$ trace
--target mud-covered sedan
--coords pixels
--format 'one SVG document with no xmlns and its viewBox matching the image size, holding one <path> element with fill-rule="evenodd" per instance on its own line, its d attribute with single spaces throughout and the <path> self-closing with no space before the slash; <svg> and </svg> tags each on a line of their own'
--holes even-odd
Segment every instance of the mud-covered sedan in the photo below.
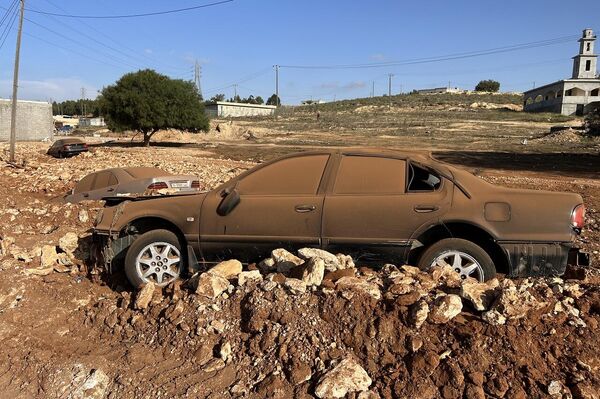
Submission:
<svg viewBox="0 0 600 399">
<path fill-rule="evenodd" d="M 83 141 L 79 139 L 75 138 L 68 138 L 66 139 L 62 139 L 56 140 L 48 150 L 47 154 L 57 158 L 63 158 L 73 156 L 89 150 L 87 144 Z"/>
<path fill-rule="evenodd" d="M 161 169 L 153 167 L 128 167 L 126 168 L 114 168 L 103 170 L 89 174 L 79 181 L 71 191 L 64 197 L 65 201 L 75 203 L 84 200 L 97 200 L 108 199 L 122 195 L 130 195 L 141 194 L 154 190 L 169 190 L 183 192 L 196 192 L 203 188 L 197 176 L 185 175 L 174 175 Z"/>
<path fill-rule="evenodd" d="M 583 225 L 585 210 L 580 194 L 505 188 L 490 184 L 464 170 L 442 163 L 422 154 L 362 149 L 343 149 L 307 152 L 289 155 L 257 166 L 208 193 L 163 198 L 140 198 L 105 209 L 96 221 L 95 236 L 102 248 L 105 261 L 110 267 L 123 261 L 128 280 L 136 287 L 150 280 L 164 286 L 204 261 L 208 263 L 234 257 L 247 262 L 259 260 L 275 248 L 317 247 L 333 252 L 351 253 L 358 262 L 386 262 L 415 264 L 424 269 L 437 265 L 451 265 L 463 278 L 472 277 L 484 282 L 500 272 L 513 276 L 558 275 L 563 273 L 568 262 L 576 263 L 584 258 L 573 243 Z"/>
</svg>

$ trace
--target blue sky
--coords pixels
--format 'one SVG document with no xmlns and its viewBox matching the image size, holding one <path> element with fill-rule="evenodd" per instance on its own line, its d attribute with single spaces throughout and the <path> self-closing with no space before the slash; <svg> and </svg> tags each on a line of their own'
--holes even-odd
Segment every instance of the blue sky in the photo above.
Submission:
<svg viewBox="0 0 600 399">
<path fill-rule="evenodd" d="M 566 16 L 564 0 L 526 1 L 408 1 L 270 0 L 235 0 L 230 3 L 183 13 L 131 19 L 92 19 L 84 20 L 53 17 L 27 12 L 24 28 L 21 63 L 20 98 L 40 100 L 78 98 L 83 86 L 88 97 L 94 97 L 101 88 L 113 83 L 125 72 L 149 67 L 173 77 L 189 79 L 193 78 L 193 64 L 196 59 L 202 64 L 202 88 L 206 99 L 220 92 L 232 97 L 236 82 L 239 95 L 261 95 L 264 99 L 274 92 L 274 65 L 331 65 L 388 62 L 474 51 L 580 34 L 586 26 L 600 31 L 600 1 L 586 2 L 584 12 L 569 11 Z M 519 91 L 570 76 L 572 60 L 578 49 L 576 39 L 562 44 L 478 57 L 424 64 L 362 69 L 298 69 L 282 68 L 280 72 L 280 93 L 284 103 L 295 103 L 308 98 L 328 100 L 369 96 L 373 80 L 377 96 L 387 92 L 387 73 L 394 73 L 393 93 L 449 84 L 463 88 L 472 88 L 480 79 L 499 79 L 503 91 Z M 150 12 L 206 4 L 212 0 L 102 0 L 26 0 L 27 8 L 59 13 L 94 15 L 109 15 Z M 16 24 L 0 52 L 0 97 L 7 98 L 11 92 Z M 0 0 L 0 6 L 7 8 L 14 0 Z"/>
</svg>

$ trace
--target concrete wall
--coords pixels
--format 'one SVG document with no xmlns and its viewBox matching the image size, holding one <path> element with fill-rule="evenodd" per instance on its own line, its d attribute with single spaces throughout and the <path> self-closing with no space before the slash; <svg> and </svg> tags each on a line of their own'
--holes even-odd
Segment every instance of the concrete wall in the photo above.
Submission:
<svg viewBox="0 0 600 399">
<path fill-rule="evenodd" d="M 52 107 L 50 103 L 33 101 L 23 101 L 19 100 L 17 103 L 17 128 L 16 133 L 17 141 L 35 141 L 47 138 L 51 140 L 53 136 L 54 127 L 52 115 Z M 10 138 L 11 107 L 12 101 L 0 98 L 0 141 L 8 141 Z"/>
<path fill-rule="evenodd" d="M 216 103 L 205 105 L 205 111 L 209 117 L 242 117 L 265 116 L 269 116 L 274 114 L 276 107 L 274 106 L 239 103 L 217 102 Z"/>
</svg>

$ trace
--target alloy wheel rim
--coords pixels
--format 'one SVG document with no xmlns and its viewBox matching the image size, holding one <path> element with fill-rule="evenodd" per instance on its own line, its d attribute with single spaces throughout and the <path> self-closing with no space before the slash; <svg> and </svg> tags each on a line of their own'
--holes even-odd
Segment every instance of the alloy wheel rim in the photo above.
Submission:
<svg viewBox="0 0 600 399">
<path fill-rule="evenodd" d="M 177 279 L 180 273 L 181 256 L 178 248 L 171 244 L 166 242 L 155 242 L 144 247 L 139 253 L 136 258 L 136 271 L 139 277 L 146 282 L 152 282 L 157 285 L 162 286 L 166 285 Z"/>
<path fill-rule="evenodd" d="M 469 277 L 474 278 L 480 282 L 484 282 L 484 275 L 483 270 L 479 262 L 473 257 L 465 252 L 454 250 L 450 250 L 442 253 L 435 258 L 430 266 L 449 266 L 460 275 L 461 279 L 465 279 Z"/>
</svg>

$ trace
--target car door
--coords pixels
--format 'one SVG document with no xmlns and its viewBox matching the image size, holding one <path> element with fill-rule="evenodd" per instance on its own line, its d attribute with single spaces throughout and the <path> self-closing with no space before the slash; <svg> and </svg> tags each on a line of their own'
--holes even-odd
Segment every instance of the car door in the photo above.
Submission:
<svg viewBox="0 0 600 399">
<path fill-rule="evenodd" d="M 247 261 L 256 261 L 267 255 L 272 249 L 280 247 L 293 249 L 305 246 L 320 246 L 321 223 L 324 195 L 320 185 L 329 160 L 330 154 L 306 154 L 281 159 L 258 168 L 236 181 L 235 187 L 227 187 L 239 196 L 239 202 L 227 215 L 218 215 L 217 209 L 223 200 L 222 193 L 217 191 L 209 193 L 202 206 L 200 225 L 200 244 L 204 260 L 213 261 L 233 257 Z"/>
<path fill-rule="evenodd" d="M 414 181 L 414 172 L 412 176 L 407 171 L 408 160 L 387 156 L 359 155 L 342 155 L 335 178 L 331 183 L 325 199 L 323 219 L 323 246 L 331 252 L 351 253 L 361 261 L 403 262 L 412 244 L 411 238 L 414 232 L 422 225 L 435 222 L 449 207 L 450 197 L 440 178 L 429 190 L 407 190 L 407 186 Z"/>
</svg>

